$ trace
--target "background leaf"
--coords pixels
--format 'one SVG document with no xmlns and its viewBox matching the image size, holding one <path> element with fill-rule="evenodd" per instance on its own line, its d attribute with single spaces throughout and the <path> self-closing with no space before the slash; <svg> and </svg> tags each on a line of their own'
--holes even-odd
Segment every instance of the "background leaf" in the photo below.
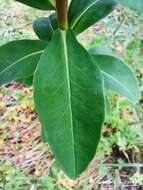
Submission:
<svg viewBox="0 0 143 190">
<path fill-rule="evenodd" d="M 108 46 L 102 45 L 98 45 L 94 46 L 89 49 L 89 53 L 92 55 L 109 55 L 114 56 L 114 53 L 112 49 L 107 47 Z"/>
<path fill-rule="evenodd" d="M 33 74 L 32 76 L 25 78 L 16 80 L 16 82 L 20 83 L 28 87 L 28 86 L 32 86 L 33 84 Z"/>
<path fill-rule="evenodd" d="M 116 6 L 116 4 L 114 0 L 77 0 L 72 0 L 72 1 L 69 8 L 69 22 L 70 26 L 76 33 L 76 34 L 80 33 L 86 29 L 90 26 L 107 16 L 109 13 L 113 11 Z"/>
<path fill-rule="evenodd" d="M 47 41 L 51 40 L 53 34 L 58 27 L 57 19 L 55 14 L 52 14 L 48 17 L 44 17 L 38 18 L 38 19 L 34 21 L 33 26 L 33 28 L 38 37 L 42 40 L 49 40 Z"/>
<path fill-rule="evenodd" d="M 123 5 L 124 6 L 125 6 L 135 11 L 143 13 L 143 0 L 117 0 L 115 1 Z"/>
<path fill-rule="evenodd" d="M 71 31 L 66 32 L 58 30 L 54 37 L 41 57 L 36 70 L 34 78 L 34 89 L 36 109 L 38 112 L 40 120 L 41 121 L 44 134 L 44 142 L 46 138 L 49 143 L 50 144 L 56 158 L 58 160 L 69 177 L 74 178 L 83 172 L 91 160 L 94 156 L 100 137 L 101 130 L 104 119 L 105 111 L 105 105 L 103 87 L 103 80 L 100 71 L 97 66 L 93 63 L 91 58 L 86 50 L 82 48 L 76 40 L 75 37 Z"/>
<path fill-rule="evenodd" d="M 103 49 L 103 52 L 97 52 L 96 47 L 94 52 L 94 48 L 93 48 L 89 51 L 92 56 L 93 54 L 93 59 L 96 65 L 97 63 L 103 74 L 105 86 L 106 89 L 114 91 L 120 95 L 125 97 L 129 100 L 135 103 L 139 101 L 140 96 L 140 92 L 139 87 L 137 83 L 136 79 L 128 65 L 123 63 L 120 59 L 110 54 L 110 55 L 105 54 L 104 56 L 105 49 Z M 107 48 L 106 51 L 107 53 Z"/>
<path fill-rule="evenodd" d="M 28 77 L 32 75 L 36 68 L 38 60 L 39 60 L 40 56 L 47 44 L 46 42 L 38 40 L 22 40 L 18 41 L 14 41 L 4 45 L 0 47 L 0 85 L 2 85 L 9 82 L 9 81 L 19 79 Z"/>
<path fill-rule="evenodd" d="M 37 0 L 15 0 L 21 3 L 25 4 L 34 8 L 35 8 L 43 10 L 53 10 L 54 9 L 54 5 L 55 1 L 53 0 L 39 0 L 41 1 Z"/>
</svg>

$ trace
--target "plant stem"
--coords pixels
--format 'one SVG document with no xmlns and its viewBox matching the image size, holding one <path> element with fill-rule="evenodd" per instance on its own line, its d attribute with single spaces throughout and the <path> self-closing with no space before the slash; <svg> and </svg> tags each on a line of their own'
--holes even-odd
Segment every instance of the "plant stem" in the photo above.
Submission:
<svg viewBox="0 0 143 190">
<path fill-rule="evenodd" d="M 68 12 L 67 14 L 68 10 L 68 0 L 56 0 L 56 6 L 57 12 L 58 22 L 59 28 L 63 30 L 67 30 L 68 26 Z"/>
</svg>

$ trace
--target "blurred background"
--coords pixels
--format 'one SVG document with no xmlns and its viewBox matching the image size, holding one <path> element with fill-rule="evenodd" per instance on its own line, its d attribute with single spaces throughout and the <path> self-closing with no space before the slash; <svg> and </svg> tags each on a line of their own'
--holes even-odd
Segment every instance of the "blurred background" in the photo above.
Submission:
<svg viewBox="0 0 143 190">
<path fill-rule="evenodd" d="M 75 181 L 69 180 L 60 169 L 58 164 L 53 157 L 48 145 L 43 145 L 41 141 L 40 132 L 40 126 L 34 106 L 32 97 L 33 93 L 32 87 L 28 88 L 15 82 L 12 82 L 0 88 L 0 190 L 73 190 L 120 189 L 124 187 L 124 189 L 143 189 L 143 95 L 138 104 L 134 105 L 113 93 L 108 93 L 109 102 L 107 107 L 108 111 L 106 118 L 100 143 L 98 147 L 97 153 L 95 158 L 87 169 L 80 178 Z M 87 48 L 97 45 L 105 45 L 113 49 L 118 56 L 130 65 L 136 76 L 142 92 L 143 92 L 143 15 L 137 14 L 120 6 L 106 18 L 89 29 L 85 32 L 78 36 L 78 40 Z M 11 0 L 0 0 L 0 45 L 13 40 L 37 38 L 32 29 L 32 23 L 38 16 L 46 16 L 50 13 L 40 11 L 33 9 Z"/>
</svg>

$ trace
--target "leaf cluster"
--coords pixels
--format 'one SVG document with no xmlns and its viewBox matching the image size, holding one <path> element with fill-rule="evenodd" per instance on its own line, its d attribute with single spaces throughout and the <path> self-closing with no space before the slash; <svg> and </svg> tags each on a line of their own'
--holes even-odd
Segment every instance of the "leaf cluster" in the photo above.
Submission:
<svg viewBox="0 0 143 190">
<path fill-rule="evenodd" d="M 87 51 L 77 40 L 76 36 L 92 25 L 105 17 L 113 11 L 119 3 L 139 11 L 143 11 L 143 3 L 139 0 L 139 4 L 129 1 L 126 2 L 117 0 L 73 0 L 69 2 L 68 13 L 68 30 L 62 30 L 59 26 L 59 19 L 57 15 L 56 3 L 54 0 L 17 0 L 20 2 L 38 9 L 45 10 L 52 10 L 56 9 L 56 12 L 48 17 L 39 18 L 32 24 L 35 32 L 40 40 L 23 40 L 10 42 L 0 47 L 0 86 L 13 80 L 30 85 L 34 86 L 34 99 L 36 107 L 42 127 L 42 132 L 43 140 L 49 143 L 56 158 L 67 175 L 72 178 L 78 177 L 85 169 L 94 156 L 101 136 L 102 126 L 105 120 L 106 104 L 106 92 L 110 90 L 115 92 L 123 96 L 133 103 L 139 102 L 140 94 L 139 87 L 135 78 L 130 68 L 121 60 L 108 49 L 104 47 L 93 47 Z"/>
</svg>

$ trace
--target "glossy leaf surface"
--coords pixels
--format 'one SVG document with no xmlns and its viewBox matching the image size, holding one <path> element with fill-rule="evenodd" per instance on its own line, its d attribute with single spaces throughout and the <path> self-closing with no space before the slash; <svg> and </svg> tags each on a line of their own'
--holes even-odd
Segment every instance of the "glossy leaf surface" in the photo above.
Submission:
<svg viewBox="0 0 143 190">
<path fill-rule="evenodd" d="M 53 10 L 54 9 L 55 1 L 53 0 L 15 0 L 21 3 L 25 4 L 34 8 L 40 9 L 43 10 Z"/>
<path fill-rule="evenodd" d="M 22 40 L 18 41 L 14 41 L 4 45 L 0 47 L 0 85 L 2 85 L 11 81 L 11 80 L 15 80 L 28 77 L 32 75 L 33 74 L 35 70 L 40 57 L 43 51 L 47 44 L 46 42 L 38 40 Z"/>
<path fill-rule="evenodd" d="M 38 112 L 40 120 L 42 124 L 42 133 L 44 133 L 44 142 L 46 138 L 52 149 L 55 156 L 68 176 L 75 179 L 82 171 L 83 172 L 95 154 L 100 137 L 102 125 L 104 120 L 105 110 L 105 105 L 103 87 L 103 81 L 101 73 L 97 66 L 93 62 L 87 51 L 76 41 L 74 34 L 70 31 L 66 32 L 58 30 L 49 44 L 42 56 L 38 64 L 34 77 L 34 89 L 36 109 Z"/>
<path fill-rule="evenodd" d="M 38 37 L 42 40 L 49 40 L 47 41 L 51 40 L 53 34 L 58 27 L 56 15 L 54 14 L 53 14 L 48 17 L 44 17 L 38 18 L 38 19 L 34 21 L 33 26 L 33 28 Z"/>
<path fill-rule="evenodd" d="M 93 48 L 88 52 L 93 55 L 93 59 L 96 65 L 97 63 L 103 73 L 105 88 L 108 90 L 112 90 L 119 94 L 120 95 L 125 97 L 130 101 L 135 103 L 139 101 L 140 96 L 140 92 L 139 87 L 137 83 L 136 79 L 133 73 L 127 64 L 126 64 L 118 58 L 114 56 L 105 54 L 102 52 L 106 52 L 104 48 L 103 51 L 97 52 L 97 51 L 96 47 L 94 52 L 94 48 Z M 106 51 L 107 53 L 107 48 Z"/>
<path fill-rule="evenodd" d="M 113 11 L 116 6 L 116 4 L 114 0 L 77 0 L 72 0 L 69 10 L 69 23 L 70 27 L 74 30 L 76 34 L 80 33 L 86 29 L 90 26 L 107 16 L 107 15 Z"/>
</svg>

